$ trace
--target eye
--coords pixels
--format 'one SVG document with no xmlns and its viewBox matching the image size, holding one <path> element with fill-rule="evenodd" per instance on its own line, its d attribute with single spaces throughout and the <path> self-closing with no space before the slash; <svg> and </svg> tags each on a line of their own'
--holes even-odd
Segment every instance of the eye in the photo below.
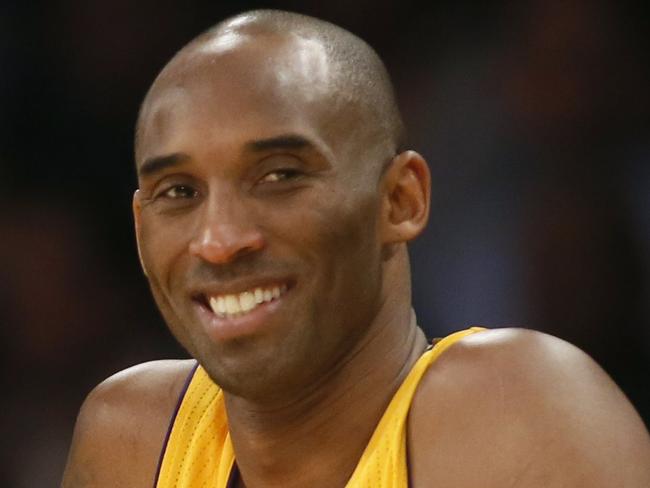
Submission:
<svg viewBox="0 0 650 488">
<path fill-rule="evenodd" d="M 161 192 L 158 196 L 161 197 L 171 199 L 188 199 L 195 198 L 198 193 L 195 189 L 187 185 L 174 185 Z"/>
<path fill-rule="evenodd" d="M 263 176 L 259 181 L 259 183 L 271 183 L 290 180 L 297 178 L 301 176 L 301 172 L 297 170 L 293 169 L 278 169 L 270 172 Z"/>
</svg>

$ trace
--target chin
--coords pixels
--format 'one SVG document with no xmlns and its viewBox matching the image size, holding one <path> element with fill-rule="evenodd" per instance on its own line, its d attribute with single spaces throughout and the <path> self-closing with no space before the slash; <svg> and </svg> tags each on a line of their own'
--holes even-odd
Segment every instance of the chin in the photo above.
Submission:
<svg viewBox="0 0 650 488">
<path fill-rule="evenodd" d="M 204 351 L 196 356 L 212 380 L 227 393 L 253 402 L 266 403 L 298 395 L 306 389 L 308 379 L 314 379 L 314 354 L 305 351 L 298 353 L 296 347 L 276 347 L 254 340 L 236 340 L 222 348 L 209 348 L 213 351 Z"/>
</svg>

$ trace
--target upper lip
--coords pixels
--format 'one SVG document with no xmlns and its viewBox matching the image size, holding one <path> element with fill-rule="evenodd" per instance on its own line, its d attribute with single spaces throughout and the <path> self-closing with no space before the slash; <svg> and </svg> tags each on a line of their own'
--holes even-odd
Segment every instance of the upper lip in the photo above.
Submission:
<svg viewBox="0 0 650 488">
<path fill-rule="evenodd" d="M 210 297 L 222 295 L 237 294 L 253 290 L 257 288 L 268 288 L 276 285 L 279 286 L 285 285 L 289 288 L 292 288 L 296 282 L 295 278 L 289 277 L 259 277 L 233 280 L 227 283 L 209 284 L 202 286 L 198 286 L 190 291 L 190 295 L 193 299 L 202 301 L 206 300 Z"/>
</svg>

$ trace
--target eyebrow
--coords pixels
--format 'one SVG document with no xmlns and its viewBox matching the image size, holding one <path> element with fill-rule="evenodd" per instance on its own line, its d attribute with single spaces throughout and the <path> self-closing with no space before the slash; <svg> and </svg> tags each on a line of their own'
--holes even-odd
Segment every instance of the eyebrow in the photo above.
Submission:
<svg viewBox="0 0 650 488">
<path fill-rule="evenodd" d="M 276 149 L 306 149 L 304 148 L 316 149 L 315 145 L 305 137 L 294 134 L 285 134 L 269 138 L 250 141 L 244 144 L 245 151 L 250 152 L 261 152 Z M 146 159 L 138 169 L 137 174 L 141 177 L 150 176 L 171 167 L 177 166 L 191 158 L 185 153 L 180 152 L 167 155 L 153 157 Z"/>
<path fill-rule="evenodd" d="M 189 159 L 189 155 L 182 153 L 174 153 L 167 155 L 154 157 L 146 159 L 138 169 L 138 176 L 149 176 L 170 167 L 176 166 Z"/>
<path fill-rule="evenodd" d="M 260 152 L 275 149 L 292 149 L 315 148 L 314 144 L 306 138 L 302 136 L 294 134 L 285 134 L 265 139 L 256 140 L 245 143 L 245 150 L 252 152 Z"/>
</svg>

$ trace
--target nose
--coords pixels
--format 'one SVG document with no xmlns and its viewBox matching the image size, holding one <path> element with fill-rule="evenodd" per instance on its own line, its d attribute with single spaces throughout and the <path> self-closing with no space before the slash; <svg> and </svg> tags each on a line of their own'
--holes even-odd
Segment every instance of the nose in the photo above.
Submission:
<svg viewBox="0 0 650 488">
<path fill-rule="evenodd" d="M 261 232 L 243 211 L 233 212 L 233 204 L 214 203 L 204 209 L 202 219 L 195 235 L 190 242 L 189 247 L 190 254 L 213 264 L 226 264 L 234 261 L 241 257 L 255 252 L 264 248 L 265 242 Z"/>
</svg>

